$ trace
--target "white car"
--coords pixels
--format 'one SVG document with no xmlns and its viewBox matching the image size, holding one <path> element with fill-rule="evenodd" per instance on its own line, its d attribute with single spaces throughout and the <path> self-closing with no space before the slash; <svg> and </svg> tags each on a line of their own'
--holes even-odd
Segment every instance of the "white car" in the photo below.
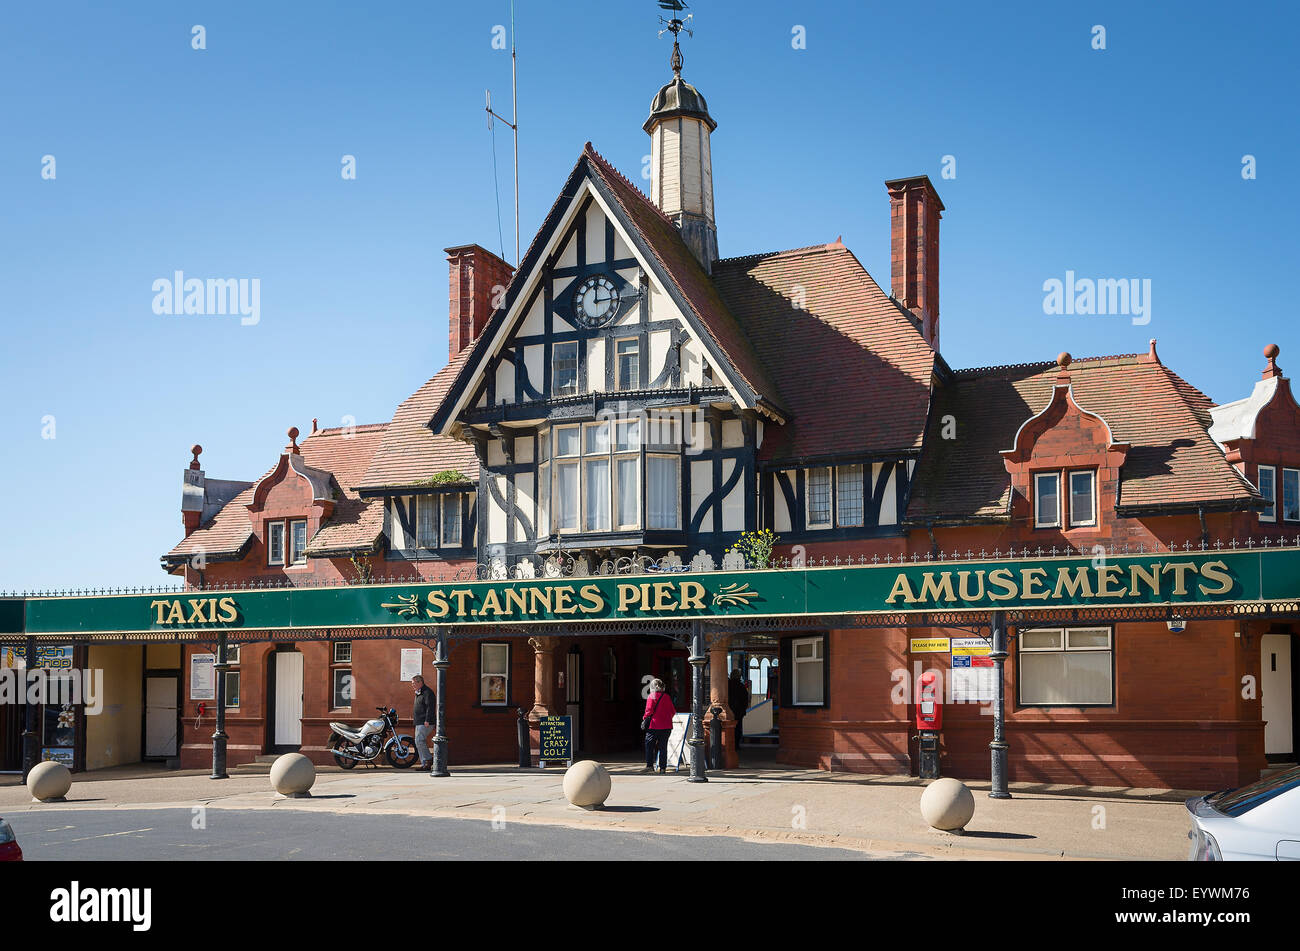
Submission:
<svg viewBox="0 0 1300 951">
<path fill-rule="evenodd" d="M 1192 842 L 1189 861 L 1251 860 L 1300 860 L 1300 767 L 1293 767 L 1249 785 L 1187 800 L 1186 805 L 1192 820 L 1192 828 L 1187 835 Z"/>
</svg>

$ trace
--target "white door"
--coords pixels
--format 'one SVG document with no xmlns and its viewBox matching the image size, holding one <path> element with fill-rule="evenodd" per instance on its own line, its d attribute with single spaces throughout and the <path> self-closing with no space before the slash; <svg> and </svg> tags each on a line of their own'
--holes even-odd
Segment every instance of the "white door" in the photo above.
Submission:
<svg viewBox="0 0 1300 951">
<path fill-rule="evenodd" d="M 275 690 L 274 745 L 279 746 L 300 746 L 302 734 L 301 724 L 303 697 L 303 654 L 296 652 L 276 652 L 275 657 Z"/>
<path fill-rule="evenodd" d="M 161 677 L 147 677 L 146 682 L 145 757 L 172 757 L 177 755 L 177 678 L 173 676 Z"/>
<path fill-rule="evenodd" d="M 1265 754 L 1285 754 L 1294 752 L 1292 722 L 1291 635 L 1268 634 L 1261 637 L 1262 665 L 1261 690 L 1262 716 L 1266 722 L 1265 733 Z"/>
</svg>

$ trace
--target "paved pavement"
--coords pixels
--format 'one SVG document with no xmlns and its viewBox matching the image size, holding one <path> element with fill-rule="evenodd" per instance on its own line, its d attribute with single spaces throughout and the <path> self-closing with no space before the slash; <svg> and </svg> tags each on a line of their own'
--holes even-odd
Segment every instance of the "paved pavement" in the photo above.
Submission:
<svg viewBox="0 0 1300 951">
<path fill-rule="evenodd" d="M 685 773 L 646 776 L 632 763 L 613 763 L 613 791 L 603 811 L 585 811 L 569 806 L 562 793 L 562 768 L 520 770 L 512 766 L 455 768 L 448 779 L 384 768 L 349 771 L 319 766 L 312 799 L 284 799 L 271 790 L 265 767 L 233 767 L 230 780 L 209 780 L 206 771 L 178 771 L 133 767 L 77 774 L 66 803 L 34 804 L 14 776 L 0 777 L 0 814 L 12 819 L 30 811 L 52 815 L 62 810 L 184 808 L 256 810 L 452 818 L 649 833 L 732 837 L 751 841 L 826 846 L 883 854 L 960 858 L 1071 859 L 1186 859 L 1188 822 L 1182 801 L 1189 792 L 1012 785 L 1013 800 L 989 800 L 987 784 L 971 783 L 977 808 L 964 836 L 933 832 L 920 818 L 918 803 L 924 784 L 914 778 L 781 769 L 713 772 L 708 783 L 688 783 Z"/>
</svg>

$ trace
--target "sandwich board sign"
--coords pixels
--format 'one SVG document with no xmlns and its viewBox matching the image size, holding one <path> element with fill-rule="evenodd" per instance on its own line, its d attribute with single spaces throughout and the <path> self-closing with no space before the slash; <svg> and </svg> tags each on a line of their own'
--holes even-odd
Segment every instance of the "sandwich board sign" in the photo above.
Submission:
<svg viewBox="0 0 1300 951">
<path fill-rule="evenodd" d="M 547 762 L 564 762 L 569 766 L 573 762 L 572 733 L 572 717 L 566 715 L 541 717 L 539 723 L 539 766 L 544 768 Z"/>
</svg>

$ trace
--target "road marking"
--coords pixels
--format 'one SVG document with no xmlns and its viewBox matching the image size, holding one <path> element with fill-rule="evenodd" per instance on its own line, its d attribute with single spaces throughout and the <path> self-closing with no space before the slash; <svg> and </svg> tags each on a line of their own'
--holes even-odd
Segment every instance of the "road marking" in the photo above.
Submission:
<svg viewBox="0 0 1300 951">
<path fill-rule="evenodd" d="M 95 835 L 66 840 L 69 842 L 77 842 L 92 839 L 112 837 L 126 835 L 132 835 L 150 831 L 154 831 L 151 827 L 146 829 L 125 831 L 119 832 Z"/>
</svg>

